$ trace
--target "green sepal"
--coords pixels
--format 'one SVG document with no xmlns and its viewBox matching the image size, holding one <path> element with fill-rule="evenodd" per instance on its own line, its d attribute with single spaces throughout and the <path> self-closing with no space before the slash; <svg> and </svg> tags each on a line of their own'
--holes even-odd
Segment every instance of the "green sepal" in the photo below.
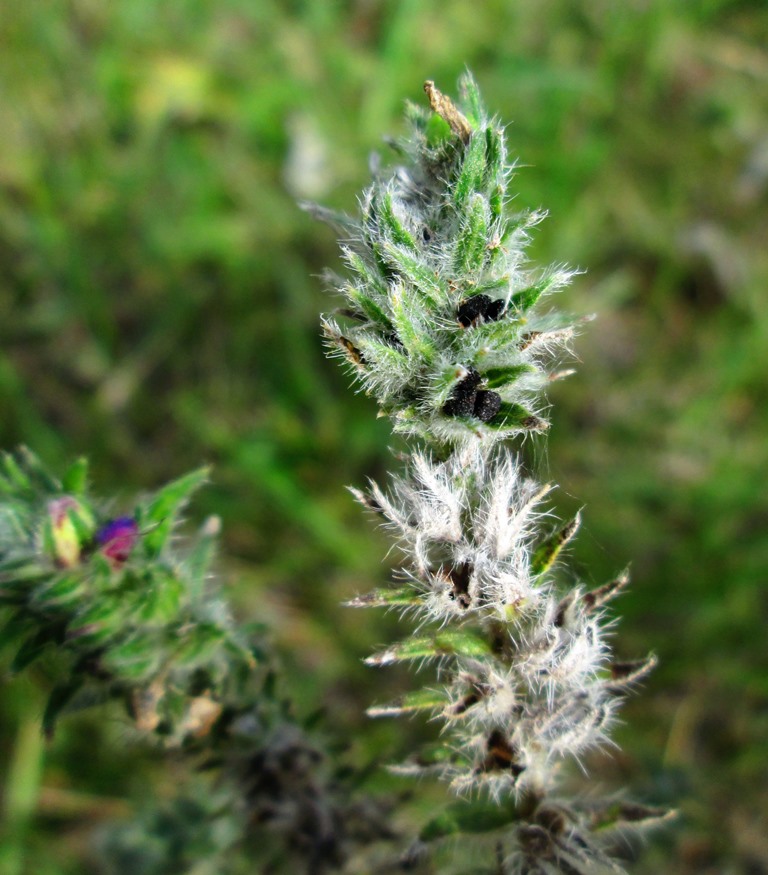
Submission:
<svg viewBox="0 0 768 875">
<path fill-rule="evenodd" d="M 388 292 L 388 287 L 386 283 L 378 273 L 370 267 L 366 261 L 357 253 L 349 249 L 344 249 L 343 254 L 352 271 L 358 275 L 363 284 L 383 299 L 386 299 Z"/>
<path fill-rule="evenodd" d="M 5 492 L 11 493 L 18 491 L 25 492 L 32 490 L 32 484 L 28 476 L 16 459 L 12 453 L 3 453 L 1 466 L 0 487 Z"/>
<path fill-rule="evenodd" d="M 190 630 L 187 639 L 181 642 L 174 653 L 174 662 L 185 667 L 193 667 L 210 661 L 225 641 L 226 631 L 216 626 L 209 624 L 199 624 Z"/>
<path fill-rule="evenodd" d="M 504 367 L 493 367 L 481 372 L 487 388 L 494 389 L 503 387 L 515 382 L 523 375 L 536 372 L 537 370 L 533 365 L 525 363 L 521 363 Z"/>
<path fill-rule="evenodd" d="M 185 591 L 184 583 L 174 575 L 162 569 L 158 569 L 146 576 L 146 582 L 142 589 L 141 597 L 134 614 L 137 623 L 156 626 L 168 624 L 178 615 Z"/>
<path fill-rule="evenodd" d="M 471 137 L 466 149 L 460 171 L 453 190 L 453 198 L 455 210 L 458 215 L 463 215 L 467 207 L 468 201 L 472 194 L 482 189 L 486 170 L 486 149 L 485 138 L 475 134 Z"/>
<path fill-rule="evenodd" d="M 84 495 L 87 485 L 89 464 L 87 458 L 81 457 L 74 462 L 69 466 L 62 479 L 62 485 L 63 491 L 75 495 L 80 496 Z"/>
<path fill-rule="evenodd" d="M 593 832 L 600 832 L 623 828 L 630 824 L 635 829 L 653 825 L 676 816 L 676 811 L 658 807 L 654 807 L 632 802 L 612 800 L 606 803 L 595 805 L 590 812 L 590 827 Z"/>
<path fill-rule="evenodd" d="M 519 820 L 519 815 L 514 801 L 503 804 L 485 800 L 467 800 L 453 803 L 424 826 L 420 833 L 420 839 L 427 842 L 457 834 L 480 834 L 500 829 Z"/>
<path fill-rule="evenodd" d="M 67 638 L 79 647 L 90 648 L 97 644 L 105 642 L 115 635 L 130 631 L 126 627 L 127 616 L 132 606 L 130 602 L 126 603 L 125 597 L 118 594 L 102 595 L 93 603 L 88 606 L 73 619 L 67 630 Z"/>
<path fill-rule="evenodd" d="M 179 478 L 159 490 L 141 510 L 140 528 L 147 529 L 141 540 L 148 556 L 158 556 L 166 545 L 174 527 L 178 520 L 178 514 L 193 492 L 197 489 L 208 479 L 209 470 L 206 466 Z"/>
<path fill-rule="evenodd" d="M 189 601 L 193 604 L 199 603 L 205 595 L 206 585 L 211 565 L 215 556 L 218 538 L 219 521 L 217 517 L 211 517 L 201 527 L 192 549 L 184 561 L 183 568 L 188 581 L 188 593 Z"/>
<path fill-rule="evenodd" d="M 431 362 L 437 353 L 429 333 L 422 328 L 418 315 L 420 307 L 412 290 L 402 285 L 392 293 L 391 302 L 394 325 L 399 339 L 409 354 L 426 362 Z"/>
<path fill-rule="evenodd" d="M 538 301 L 542 295 L 546 292 L 554 285 L 555 281 L 554 277 L 548 276 L 533 285 L 514 293 L 511 297 L 509 306 L 521 312 L 526 312 L 532 308 Z"/>
<path fill-rule="evenodd" d="M 531 570 L 534 575 L 542 574 L 553 565 L 562 549 L 570 542 L 578 530 L 581 520 L 581 514 L 577 514 L 572 520 L 553 534 L 537 547 L 533 554 L 531 561 Z"/>
<path fill-rule="evenodd" d="M 421 261 L 409 251 L 403 247 L 390 243 L 384 243 L 383 251 L 390 265 L 413 287 L 414 291 L 427 307 L 433 310 L 437 309 L 437 300 L 443 296 L 443 290 L 439 279 L 433 269 Z"/>
<path fill-rule="evenodd" d="M 385 650 L 366 659 L 365 662 L 370 665 L 385 665 L 403 661 L 451 656 L 482 657 L 492 654 L 490 643 L 483 638 L 468 632 L 459 630 L 442 632 L 430 637 L 414 637 L 395 644 Z"/>
<path fill-rule="evenodd" d="M 345 603 L 348 607 L 406 607 L 421 604 L 423 598 L 412 586 L 406 586 L 393 589 L 377 589 L 365 594 L 360 595 Z"/>
<path fill-rule="evenodd" d="M 0 572 L 0 606 L 7 606 L 23 604 L 28 600 L 30 592 L 30 585 L 38 581 L 48 579 L 51 575 L 51 570 L 42 567 L 34 562 L 27 562 L 25 557 L 24 564 Z"/>
<path fill-rule="evenodd" d="M 39 458 L 28 447 L 22 446 L 16 451 L 21 464 L 27 476 L 27 482 L 30 487 L 39 489 L 44 492 L 55 494 L 61 492 L 61 485 L 59 481 L 50 474 L 48 470 L 44 467 Z"/>
<path fill-rule="evenodd" d="M 21 609 L 12 614 L 0 629 L 0 651 L 12 645 L 29 632 L 34 626 L 25 609 Z"/>
<path fill-rule="evenodd" d="M 545 431 L 548 427 L 548 423 L 519 404 L 503 402 L 499 411 L 492 421 L 486 424 L 491 428 L 502 429 L 514 429 L 524 431 Z"/>
<path fill-rule="evenodd" d="M 159 642 L 155 635 L 137 634 L 120 643 L 109 647 L 105 652 L 102 658 L 104 666 L 122 680 L 133 682 L 144 680 L 156 672 L 161 656 Z"/>
<path fill-rule="evenodd" d="M 30 636 L 21 646 L 11 662 L 10 668 L 11 674 L 17 674 L 29 666 L 40 657 L 49 643 L 58 643 L 57 629 L 47 624 Z"/>
<path fill-rule="evenodd" d="M 452 132 L 450 126 L 442 117 L 433 112 L 426 123 L 424 133 L 428 146 L 433 149 L 443 145 L 451 140 L 452 136 Z"/>
<path fill-rule="evenodd" d="M 41 723 L 43 732 L 48 739 L 52 738 L 58 718 L 72 701 L 83 685 L 85 678 L 81 675 L 77 675 L 63 684 L 55 686 L 49 696 L 44 710 Z"/>
<path fill-rule="evenodd" d="M 371 297 L 363 292 L 355 286 L 350 285 L 344 288 L 344 293 L 350 300 L 370 322 L 385 332 L 391 332 L 393 328 L 391 321 L 380 305 Z"/>
<path fill-rule="evenodd" d="M 367 709 L 367 714 L 372 717 L 395 716 L 423 711 L 441 711 L 449 701 L 445 691 L 427 690 L 419 690 L 407 694 L 386 705 L 374 706 Z"/>
<path fill-rule="evenodd" d="M 473 273 L 481 269 L 486 259 L 489 233 L 489 210 L 487 200 L 480 194 L 473 195 L 466 211 L 462 228 L 455 245 L 454 256 L 454 269 L 459 274 Z"/>
<path fill-rule="evenodd" d="M 65 609 L 72 606 L 76 606 L 82 599 L 85 589 L 84 581 L 82 574 L 59 574 L 49 582 L 35 588 L 32 603 L 42 610 L 59 609 Z"/>
<path fill-rule="evenodd" d="M 502 179 L 505 172 L 506 155 L 504 145 L 503 130 L 490 125 L 485 129 L 486 149 L 486 182 L 487 186 L 496 188 L 500 179 Z"/>
<path fill-rule="evenodd" d="M 381 201 L 381 209 L 379 213 L 379 220 L 393 243 L 403 246 L 411 250 L 416 250 L 416 244 L 413 237 L 402 224 L 395 214 L 392 201 L 392 191 L 386 191 Z"/>
<path fill-rule="evenodd" d="M 475 128 L 482 123 L 487 114 L 479 89 L 474 79 L 470 73 L 466 72 L 459 79 L 459 86 L 461 97 L 461 108 Z"/>
<path fill-rule="evenodd" d="M 472 328 L 472 340 L 478 350 L 476 357 L 476 364 L 481 362 L 486 349 L 490 351 L 499 350 L 508 354 L 508 349 L 519 345 L 522 321 L 504 316 L 501 320 L 494 322 L 485 322 Z"/>
</svg>

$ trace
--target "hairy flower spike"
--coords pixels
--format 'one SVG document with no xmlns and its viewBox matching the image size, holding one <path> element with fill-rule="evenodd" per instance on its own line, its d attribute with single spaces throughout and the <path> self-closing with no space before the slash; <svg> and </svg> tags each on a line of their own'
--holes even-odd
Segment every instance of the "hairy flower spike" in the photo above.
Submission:
<svg viewBox="0 0 768 875">
<path fill-rule="evenodd" d="M 351 605 L 395 607 L 419 621 L 418 632 L 368 658 L 369 665 L 435 662 L 440 678 L 428 687 L 370 709 L 372 717 L 424 712 L 444 722 L 441 746 L 421 752 L 396 769 L 405 774 L 434 774 L 447 781 L 463 799 L 423 827 L 420 842 L 457 833 L 507 828 L 495 871 L 503 874 L 620 872 L 605 850 L 611 831 L 658 817 L 600 819 L 593 808 L 553 800 L 561 764 L 605 743 L 621 693 L 651 670 L 655 660 L 612 662 L 606 639 L 603 606 L 626 585 L 626 576 L 586 593 L 576 581 L 564 587 L 560 570 L 563 554 L 579 528 L 580 515 L 559 526 L 542 503 L 551 488 L 524 474 L 521 461 L 502 441 L 522 434 L 546 430 L 540 397 L 548 382 L 569 372 L 549 368 L 574 335 L 574 324 L 541 310 L 541 298 L 567 285 L 573 273 L 566 268 L 530 269 L 524 258 L 530 230 L 543 214 L 507 215 L 510 172 L 502 127 L 486 111 L 471 76 L 461 79 L 458 106 L 430 81 L 424 85 L 432 112 L 408 105 L 409 137 L 396 145 L 404 164 L 382 172 L 376 162 L 373 185 L 363 195 L 359 220 L 313 207 L 314 213 L 344 229 L 343 254 L 351 276 L 334 284 L 348 305 L 323 323 L 330 348 L 350 366 L 356 379 L 393 420 L 395 430 L 420 438 L 425 447 L 411 454 L 404 474 L 393 477 L 388 491 L 375 484 L 354 495 L 395 534 L 404 558 L 397 587 L 360 596 Z"/>
<path fill-rule="evenodd" d="M 542 218 L 536 212 L 507 219 L 504 213 L 510 176 L 502 128 L 485 110 L 473 82 L 467 77 L 462 84 L 466 100 L 460 110 L 430 82 L 425 87 L 437 116 L 412 107 L 409 114 L 412 135 L 399 146 L 410 163 L 379 174 L 363 197 L 362 217 L 357 221 L 315 208 L 316 215 L 344 225 L 347 242 L 342 249 L 352 277 L 337 284 L 349 305 L 323 323 L 330 346 L 349 364 L 356 379 L 394 421 L 396 430 L 435 441 L 470 442 L 477 436 L 495 438 L 544 429 L 539 397 L 548 380 L 546 364 L 567 342 L 574 330 L 560 319 L 539 311 L 539 298 L 568 284 L 573 272 L 559 267 L 537 272 L 524 267 L 528 230 Z"/>
</svg>

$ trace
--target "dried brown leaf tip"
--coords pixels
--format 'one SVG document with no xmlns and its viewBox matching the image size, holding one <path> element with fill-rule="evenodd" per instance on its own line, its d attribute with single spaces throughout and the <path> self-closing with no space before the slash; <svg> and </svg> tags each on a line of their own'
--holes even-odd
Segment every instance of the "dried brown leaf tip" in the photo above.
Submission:
<svg viewBox="0 0 768 875">
<path fill-rule="evenodd" d="M 442 117 L 456 135 L 466 144 L 469 140 L 472 133 L 472 128 L 468 120 L 458 109 L 451 99 L 438 90 L 433 80 L 427 80 L 424 84 L 424 89 L 433 111 Z"/>
</svg>

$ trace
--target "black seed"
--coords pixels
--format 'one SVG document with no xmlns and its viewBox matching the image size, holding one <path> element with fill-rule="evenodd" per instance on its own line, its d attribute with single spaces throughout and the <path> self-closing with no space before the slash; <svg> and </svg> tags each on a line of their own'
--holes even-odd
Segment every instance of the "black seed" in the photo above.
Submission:
<svg viewBox="0 0 768 875">
<path fill-rule="evenodd" d="M 451 396 L 443 408 L 443 413 L 448 416 L 457 417 L 469 417 L 475 415 L 475 403 L 477 394 L 477 387 L 481 380 L 480 374 L 474 369 L 470 369 L 467 376 L 456 385 Z"/>
<path fill-rule="evenodd" d="M 487 390 L 480 390 L 476 392 L 473 414 L 479 419 L 484 422 L 488 422 L 492 420 L 499 411 L 502 403 L 501 398 L 497 393 Z"/>
<path fill-rule="evenodd" d="M 485 313 L 483 314 L 486 321 L 498 321 L 503 315 L 505 308 L 505 302 L 501 298 L 490 302 L 486 308 Z"/>
<path fill-rule="evenodd" d="M 452 584 L 451 598 L 457 601 L 461 608 L 468 609 L 471 604 L 471 598 L 469 594 L 469 586 L 471 578 L 472 566 L 469 562 L 465 562 L 451 569 L 447 576 Z"/>
<path fill-rule="evenodd" d="M 484 316 L 489 305 L 493 303 L 487 295 L 480 294 L 471 297 L 462 302 L 459 307 L 457 313 L 457 319 L 462 326 L 466 328 L 475 324 L 479 318 Z"/>
</svg>

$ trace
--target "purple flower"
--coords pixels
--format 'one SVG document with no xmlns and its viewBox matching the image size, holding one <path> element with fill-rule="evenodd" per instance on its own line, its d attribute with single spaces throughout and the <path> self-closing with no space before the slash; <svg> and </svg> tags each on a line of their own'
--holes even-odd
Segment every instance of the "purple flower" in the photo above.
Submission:
<svg viewBox="0 0 768 875">
<path fill-rule="evenodd" d="M 106 523 L 96 534 L 96 541 L 99 545 L 102 553 L 116 565 L 124 563 L 128 558 L 139 537 L 138 525 L 134 519 L 126 516 L 117 518 Z"/>
</svg>

